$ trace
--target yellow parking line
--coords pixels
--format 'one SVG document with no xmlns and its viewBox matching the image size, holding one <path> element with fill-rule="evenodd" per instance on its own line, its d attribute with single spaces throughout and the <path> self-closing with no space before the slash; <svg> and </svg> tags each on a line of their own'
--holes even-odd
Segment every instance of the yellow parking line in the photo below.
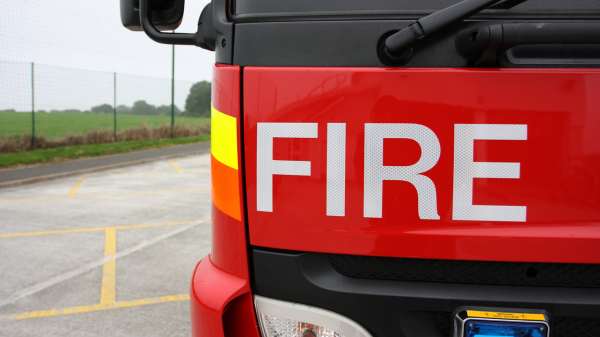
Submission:
<svg viewBox="0 0 600 337">
<path fill-rule="evenodd" d="M 103 266 L 103 271 L 101 288 L 100 305 L 104 306 L 109 305 L 113 305 L 115 301 L 116 262 L 115 258 L 116 252 L 116 230 L 114 227 L 105 229 L 105 250 L 104 255 L 106 260 Z"/>
<path fill-rule="evenodd" d="M 195 221 L 183 221 L 181 222 L 171 222 L 148 224 L 131 225 L 123 226 L 105 227 L 73 229 L 63 230 L 48 231 L 30 232 L 21 233 L 3 234 L 0 235 L 0 238 L 15 237 L 44 235 L 55 234 L 74 233 L 95 231 L 106 230 L 110 228 L 117 229 L 143 228 L 147 227 L 164 226 L 187 224 L 194 222 Z"/>
<path fill-rule="evenodd" d="M 166 175 L 186 174 L 190 174 L 210 173 L 211 172 L 207 170 L 202 170 L 204 171 L 194 171 L 178 172 L 172 173 L 174 172 L 152 173 L 145 173 L 123 174 L 114 174 L 104 175 L 92 176 L 88 176 L 88 178 L 119 177 L 124 177 L 141 176 L 145 176 Z"/>
<path fill-rule="evenodd" d="M 86 177 L 80 177 L 76 183 L 67 196 L 69 198 L 74 197 L 81 186 L 85 178 Z"/>
<path fill-rule="evenodd" d="M 54 309 L 26 312 L 17 314 L 13 314 L 5 316 L 0 316 L 0 319 L 19 320 L 35 318 L 47 317 L 90 312 L 115 309 L 133 307 L 161 303 L 173 302 L 189 300 L 190 298 L 188 294 L 180 294 L 178 295 L 174 295 L 157 297 L 141 299 L 129 301 L 124 301 L 114 302 L 110 304 L 99 304 L 73 307 L 58 309 Z"/>
<path fill-rule="evenodd" d="M 179 166 L 172 161 L 169 161 L 169 162 L 177 172 L 178 173 L 183 173 L 183 171 L 178 167 Z"/>
<path fill-rule="evenodd" d="M 179 162 L 207 162 L 211 159 L 207 158 L 200 158 L 196 159 L 178 159 Z"/>
<path fill-rule="evenodd" d="M 211 161 L 207 159 L 197 160 L 182 160 L 180 159 L 176 161 L 181 162 L 196 162 L 205 163 Z"/>
<path fill-rule="evenodd" d="M 0 202 L 21 201 L 44 200 L 50 200 L 72 198 L 86 198 L 97 197 L 116 196 L 139 195 L 153 194 L 172 193 L 190 192 L 203 191 L 207 191 L 210 189 L 189 189 L 185 190 L 174 190 L 158 191 L 136 192 L 119 193 L 111 194 L 102 194 L 80 195 L 76 195 L 71 197 L 65 196 L 39 197 L 22 198 L 8 199 L 0 199 Z"/>
</svg>

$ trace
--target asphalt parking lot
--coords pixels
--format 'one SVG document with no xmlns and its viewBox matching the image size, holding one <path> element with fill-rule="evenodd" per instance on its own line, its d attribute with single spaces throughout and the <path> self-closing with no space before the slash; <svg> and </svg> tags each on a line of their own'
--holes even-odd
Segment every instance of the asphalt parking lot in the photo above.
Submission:
<svg viewBox="0 0 600 337">
<path fill-rule="evenodd" d="M 0 336 L 190 336 L 189 283 L 195 264 L 210 252 L 210 153 L 177 158 L 9 188 L 0 189 Z"/>
</svg>

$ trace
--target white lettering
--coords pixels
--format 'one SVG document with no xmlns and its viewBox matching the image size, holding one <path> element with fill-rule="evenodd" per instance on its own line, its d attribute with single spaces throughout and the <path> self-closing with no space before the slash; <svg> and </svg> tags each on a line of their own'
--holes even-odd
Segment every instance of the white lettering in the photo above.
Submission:
<svg viewBox="0 0 600 337">
<path fill-rule="evenodd" d="M 436 186 L 431 179 L 420 174 L 432 168 L 438 162 L 441 152 L 439 140 L 432 130 L 422 125 L 416 124 L 387 124 L 366 123 L 365 128 L 364 213 L 365 218 L 382 218 L 382 204 L 383 180 L 397 180 L 410 182 L 416 189 L 418 194 L 418 212 L 421 219 L 440 220 L 437 210 Z M 422 154 L 418 162 L 410 166 L 383 166 L 383 142 L 384 138 L 401 138 L 414 140 L 420 145 Z"/>
<path fill-rule="evenodd" d="M 509 178 L 518 179 L 520 175 L 520 163 L 474 162 L 474 140 L 527 140 L 527 125 L 474 124 L 455 124 L 453 203 L 453 220 L 494 221 L 526 222 L 526 206 L 507 206 L 473 205 L 473 178 Z"/>
<path fill-rule="evenodd" d="M 273 160 L 273 138 L 317 138 L 318 134 L 318 123 L 257 123 L 257 211 L 268 212 L 273 212 L 273 175 L 285 175 L 310 176 L 311 172 L 311 165 L 310 161 L 295 161 Z"/>
<path fill-rule="evenodd" d="M 345 216 L 345 177 L 346 127 L 346 123 L 327 123 L 327 177 L 326 206 L 326 214 L 329 216 Z"/>
</svg>

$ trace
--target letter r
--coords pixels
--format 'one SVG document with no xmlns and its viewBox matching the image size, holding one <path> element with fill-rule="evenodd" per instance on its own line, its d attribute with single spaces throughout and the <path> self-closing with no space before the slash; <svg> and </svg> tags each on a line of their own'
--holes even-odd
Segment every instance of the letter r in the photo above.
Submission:
<svg viewBox="0 0 600 337">
<path fill-rule="evenodd" d="M 433 131 L 425 126 L 417 124 L 386 124 L 366 123 L 365 130 L 364 213 L 364 217 L 375 218 L 382 218 L 382 204 L 383 180 L 399 180 L 409 182 L 416 188 L 418 195 L 418 212 L 421 219 L 440 220 L 437 210 L 436 188 L 432 180 L 428 177 L 420 175 L 433 167 L 438 162 L 441 152 L 439 140 Z M 421 146 L 422 154 L 418 162 L 410 166 L 383 166 L 383 138 L 401 138 L 414 140 Z"/>
</svg>

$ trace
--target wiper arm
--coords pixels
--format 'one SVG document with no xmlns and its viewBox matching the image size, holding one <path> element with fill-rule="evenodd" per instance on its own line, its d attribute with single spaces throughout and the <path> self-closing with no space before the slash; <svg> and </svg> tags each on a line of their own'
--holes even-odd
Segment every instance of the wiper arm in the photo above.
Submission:
<svg viewBox="0 0 600 337">
<path fill-rule="evenodd" d="M 436 12 L 418 20 L 412 24 L 387 38 L 384 44 L 386 52 L 393 58 L 401 57 L 406 52 L 419 40 L 457 21 L 463 20 L 501 1 L 502 0 L 466 0 Z M 506 0 L 505 2 L 513 1 L 517 2 L 522 0 Z"/>
<path fill-rule="evenodd" d="M 526 0 L 504 0 L 506 1 L 497 4 L 488 8 L 489 9 L 510 9 L 522 3 L 528 1 Z"/>
</svg>

